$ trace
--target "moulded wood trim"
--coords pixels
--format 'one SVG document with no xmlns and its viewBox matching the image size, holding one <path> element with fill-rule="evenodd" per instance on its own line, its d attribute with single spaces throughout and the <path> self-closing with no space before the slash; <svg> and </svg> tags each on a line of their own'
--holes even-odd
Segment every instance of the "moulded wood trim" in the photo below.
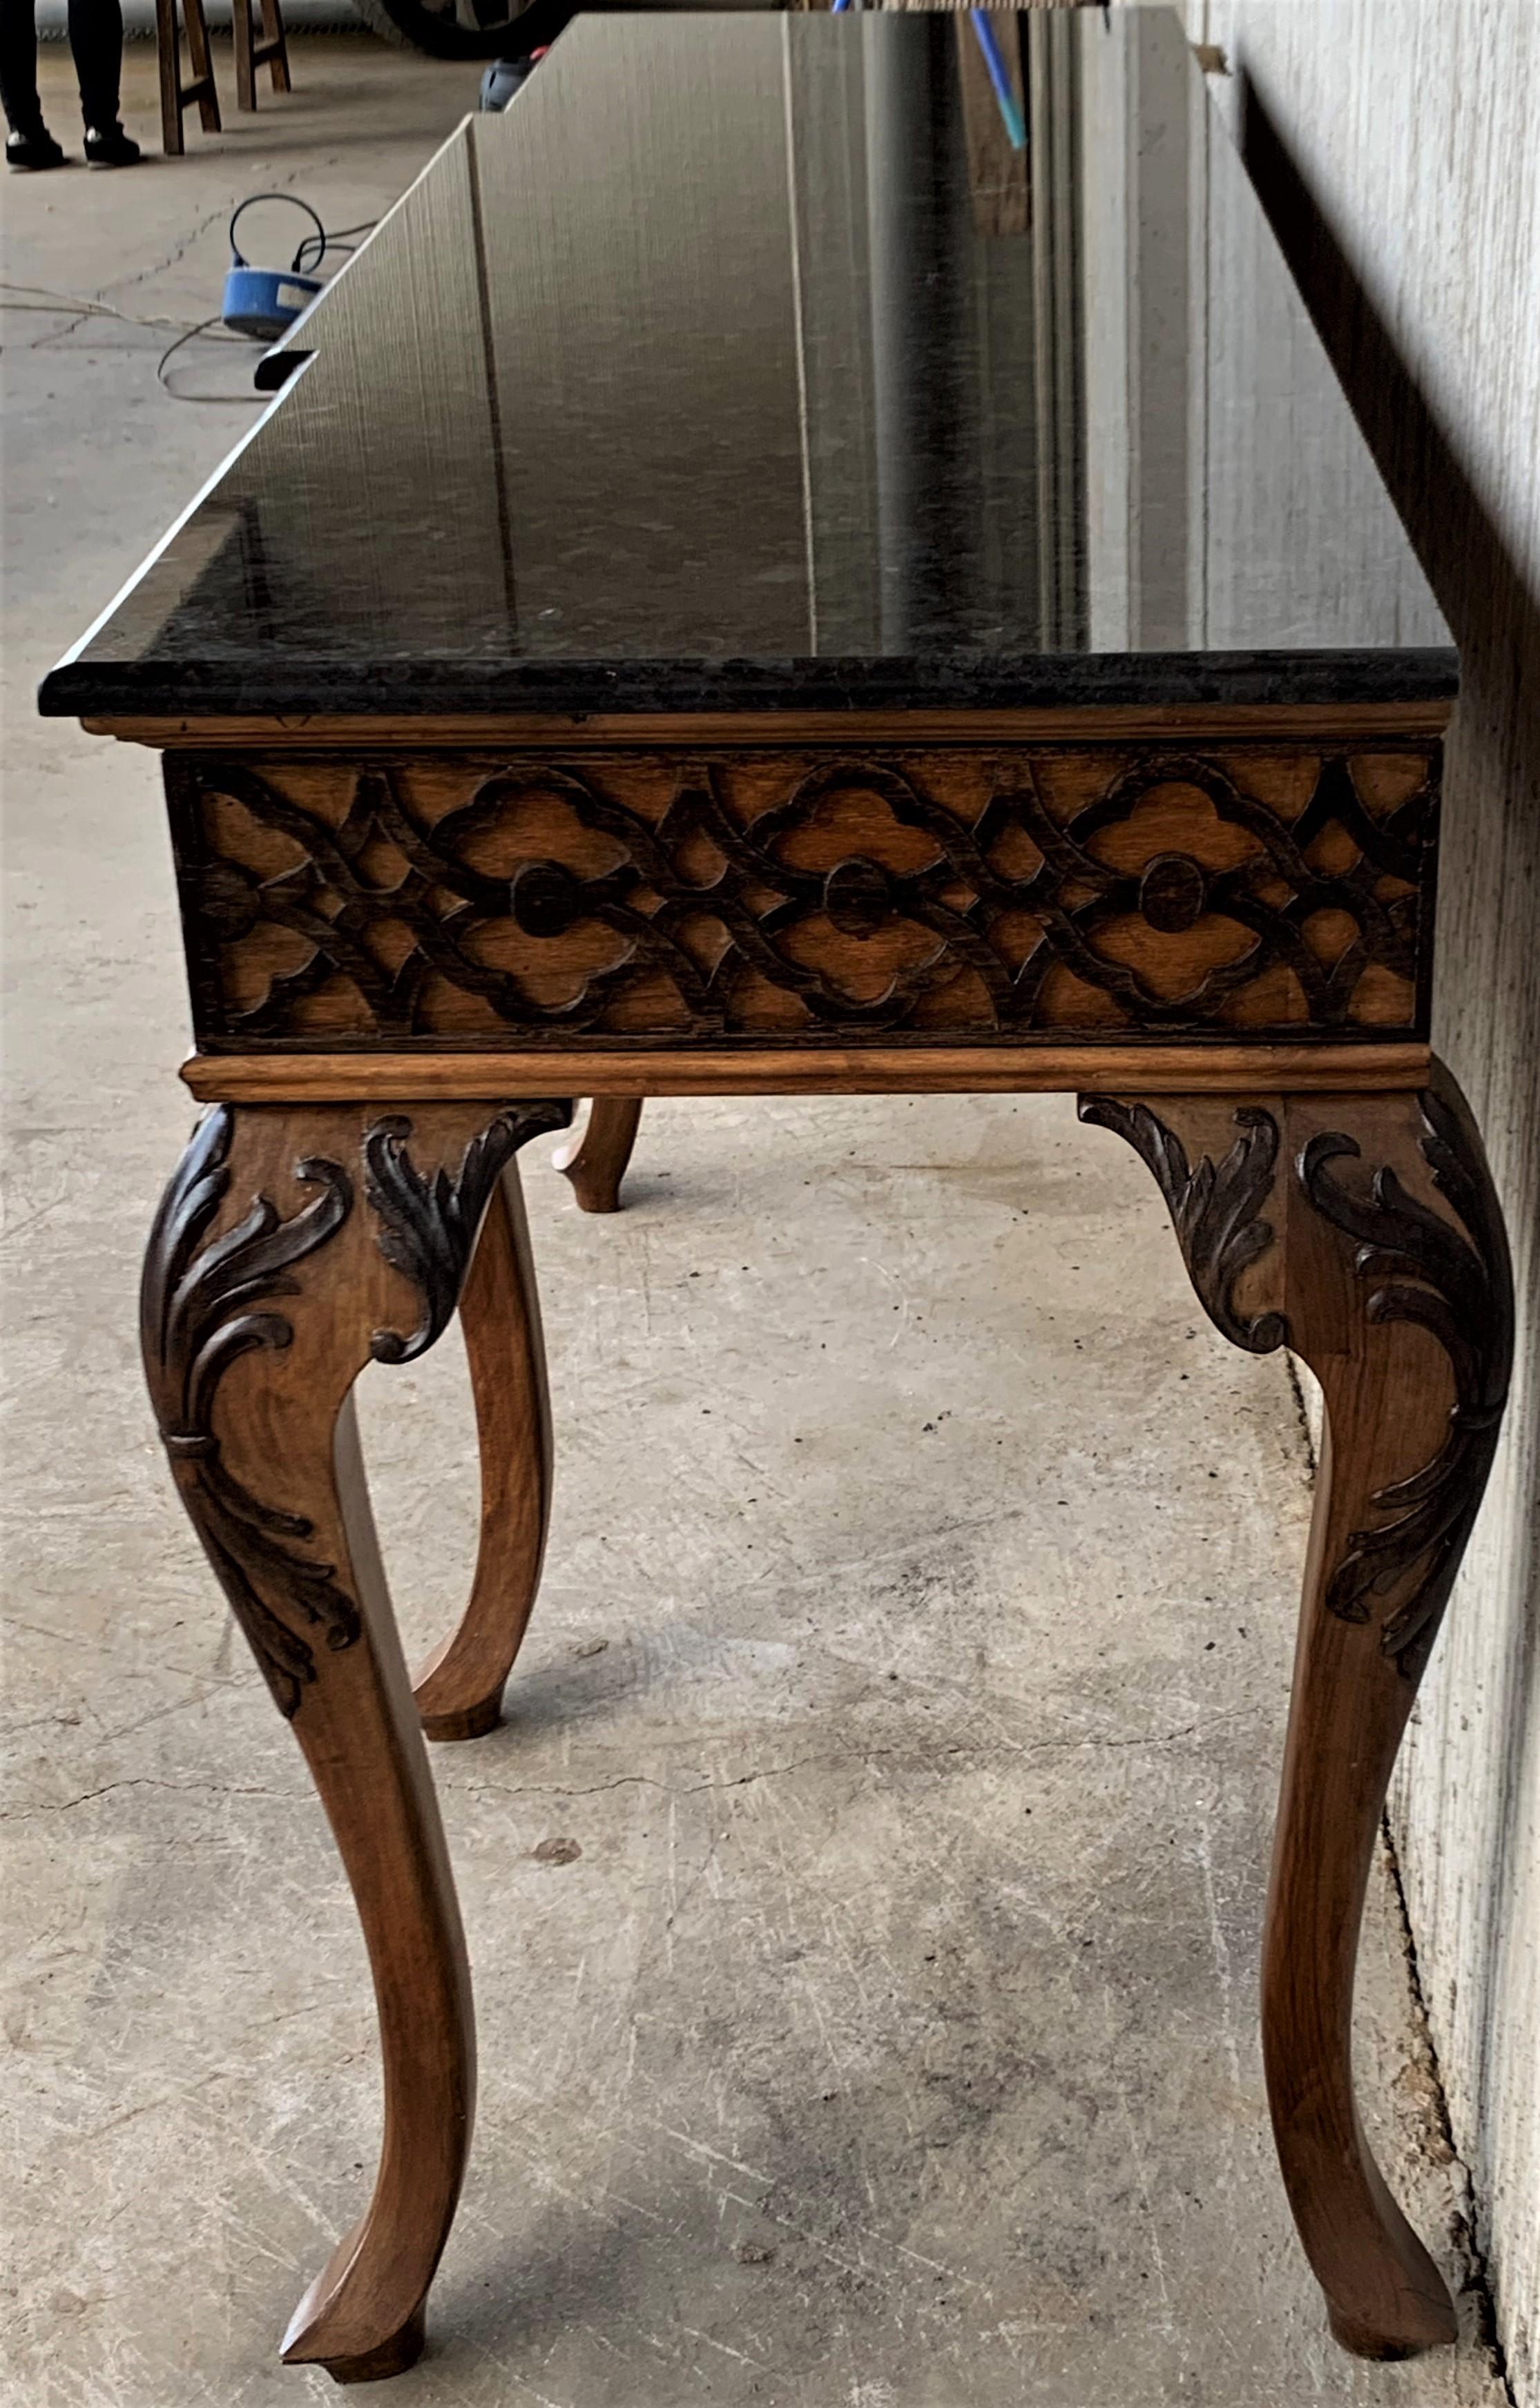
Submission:
<svg viewBox="0 0 1540 2408">
<path fill-rule="evenodd" d="M 236 1103 L 477 1099 L 589 1096 L 666 1096 L 930 1092 L 1200 1094 L 1389 1092 L 1419 1087 L 1427 1080 L 1430 1054 L 1423 1044 L 1133 1046 L 1060 1045 L 777 1050 L 767 1048 L 607 1051 L 589 1049 L 427 1054 L 194 1054 L 182 1065 L 181 1077 L 197 1098 Z"/>
<path fill-rule="evenodd" d="M 567 748 L 579 744 L 655 749 L 698 745 L 828 745 L 835 748 L 866 743 L 1023 743 L 1059 739 L 1120 741 L 1199 737 L 1308 739 L 1416 738 L 1440 735 L 1449 723 L 1452 700 L 1345 705 L 1087 706 L 1064 710 L 777 712 L 572 716 L 569 714 L 309 717 L 299 719 L 97 716 L 81 719 L 85 731 L 164 750 L 334 750 L 369 754 L 396 748 L 479 751 L 514 744 Z"/>
</svg>

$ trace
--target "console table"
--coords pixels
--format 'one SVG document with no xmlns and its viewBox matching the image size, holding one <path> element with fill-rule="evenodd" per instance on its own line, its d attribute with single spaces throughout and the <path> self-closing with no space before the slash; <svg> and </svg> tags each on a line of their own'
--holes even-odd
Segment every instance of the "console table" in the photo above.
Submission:
<svg viewBox="0 0 1540 2408">
<path fill-rule="evenodd" d="M 1388 1776 L 1489 1473 L 1508 1378 L 1513 1303 L 1503 1224 L 1471 1113 L 1427 1048 L 1441 741 L 1458 680 L 1446 633 L 1171 16 L 1090 12 L 996 17 L 993 64 L 964 16 L 613 16 L 575 22 L 507 114 L 467 121 L 300 328 L 287 390 L 43 692 L 42 709 L 163 752 L 196 1041 L 182 1076 L 206 1109 L 153 1223 L 142 1291 L 148 1383 L 178 1490 L 330 1815 L 371 1953 L 387 2093 L 374 2196 L 297 2308 L 283 2353 L 357 2382 L 411 2363 L 470 2143 L 474 2077 L 468 1968 L 423 1738 L 470 1742 L 493 1726 L 540 1576 L 552 1461 L 539 1319 L 514 1156 L 595 1098 L 571 1172 L 589 1209 L 612 1208 L 644 1096 L 1070 1090 L 1154 1172 L 1202 1306 L 1237 1346 L 1294 1349 L 1320 1379 L 1327 1418 L 1283 1774 L 1263 1967 L 1264 2058 L 1283 2180 L 1338 2341 L 1367 2357 L 1403 2356 L 1454 2336 L 1446 2286 L 1378 2174 L 1355 2114 L 1348 2039 L 1359 1920 Z M 349 1401 L 361 1368 L 418 1357 L 460 1311 L 477 1398 L 484 1490 L 480 1557 L 462 1624 L 409 1678 L 381 1575 Z"/>
</svg>

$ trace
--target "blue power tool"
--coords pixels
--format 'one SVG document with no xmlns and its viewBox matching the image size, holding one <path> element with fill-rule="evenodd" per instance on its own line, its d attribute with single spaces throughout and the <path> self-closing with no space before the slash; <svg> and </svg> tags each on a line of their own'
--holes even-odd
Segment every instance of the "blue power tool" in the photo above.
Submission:
<svg viewBox="0 0 1540 2408">
<path fill-rule="evenodd" d="M 224 283 L 222 311 L 223 322 L 234 332 L 270 343 L 280 337 L 324 287 L 326 279 L 307 271 L 305 261 L 317 267 L 328 246 L 325 229 L 313 208 L 291 193 L 266 193 L 252 195 L 240 203 L 230 219 L 231 263 Z M 245 209 L 258 202 L 279 201 L 302 209 L 317 230 L 302 239 L 288 270 L 251 266 L 242 255 L 237 240 L 237 225 Z"/>
</svg>

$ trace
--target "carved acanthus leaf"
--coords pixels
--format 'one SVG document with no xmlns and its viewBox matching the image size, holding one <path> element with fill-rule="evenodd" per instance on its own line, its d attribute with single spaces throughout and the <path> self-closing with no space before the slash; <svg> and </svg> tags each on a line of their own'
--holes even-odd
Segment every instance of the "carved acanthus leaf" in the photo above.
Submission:
<svg viewBox="0 0 1540 2408">
<path fill-rule="evenodd" d="M 1389 1165 L 1376 1169 L 1366 1191 L 1342 1183 L 1331 1165 L 1360 1156 L 1358 1142 L 1344 1134 L 1322 1133 L 1304 1145 L 1297 1166 L 1300 1182 L 1317 1211 L 1358 1242 L 1354 1264 L 1360 1277 L 1374 1283 L 1366 1309 L 1374 1321 L 1415 1323 L 1435 1338 L 1448 1358 L 1456 1390 L 1445 1437 L 1433 1457 L 1416 1472 L 1376 1492 L 1372 1502 L 1388 1519 L 1353 1534 L 1327 1585 L 1326 1603 L 1344 1621 L 1368 1623 L 1374 1598 L 1400 1597 L 1381 1627 L 1380 1643 L 1410 1678 L 1418 1676 L 1432 1647 L 1490 1469 L 1511 1372 L 1513 1300 L 1507 1244 L 1495 1197 L 1460 1119 L 1439 1095 L 1427 1091 L 1418 1099 L 1425 1130 L 1419 1146 L 1435 1185 L 1458 1216 L 1460 1226 L 1408 1194 Z"/>
<path fill-rule="evenodd" d="M 546 1100 L 508 1107 L 469 1140 L 455 1177 L 442 1165 L 428 1178 L 415 1167 L 407 1149 L 412 1123 L 400 1114 L 375 1122 L 364 1139 L 367 1197 L 380 1223 L 378 1241 L 384 1258 L 412 1283 L 422 1297 L 423 1317 L 410 1336 L 387 1328 L 374 1331 L 370 1349 L 376 1360 L 396 1364 L 416 1359 L 434 1343 L 453 1313 L 483 1213 L 497 1179 L 518 1148 L 534 1137 L 568 1126 L 572 1114 L 569 1102 Z"/>
<path fill-rule="evenodd" d="M 1259 1214 L 1274 1183 L 1279 1142 L 1277 1121 L 1260 1106 L 1241 1106 L 1232 1115 L 1238 1137 L 1217 1166 L 1205 1153 L 1192 1168 L 1182 1139 L 1145 1105 L 1085 1095 L 1077 1105 L 1081 1121 L 1113 1129 L 1130 1144 L 1152 1171 L 1167 1203 L 1193 1285 L 1209 1316 L 1224 1336 L 1248 1352 L 1267 1354 L 1288 1340 L 1287 1322 L 1277 1311 L 1243 1318 L 1233 1301 L 1239 1277 L 1274 1242 L 1274 1229 Z"/>
<path fill-rule="evenodd" d="M 322 1192 L 286 1221 L 264 1196 L 217 1239 L 202 1243 L 227 1193 L 233 1114 L 222 1104 L 206 1114 L 170 1182 L 153 1225 L 140 1292 L 144 1356 L 158 1425 L 190 1514 L 281 1712 L 292 1718 L 316 1669 L 309 1631 L 335 1650 L 354 1642 L 361 1627 L 356 1605 L 336 1582 L 334 1568 L 303 1551 L 314 1529 L 309 1519 L 256 1498 L 224 1464 L 211 1417 L 218 1386 L 233 1361 L 256 1348 L 283 1349 L 293 1342 L 293 1325 L 282 1313 L 252 1309 L 300 1291 L 290 1268 L 332 1238 L 352 1209 L 352 1181 L 336 1162 L 307 1157 L 295 1165 L 295 1176 Z"/>
</svg>

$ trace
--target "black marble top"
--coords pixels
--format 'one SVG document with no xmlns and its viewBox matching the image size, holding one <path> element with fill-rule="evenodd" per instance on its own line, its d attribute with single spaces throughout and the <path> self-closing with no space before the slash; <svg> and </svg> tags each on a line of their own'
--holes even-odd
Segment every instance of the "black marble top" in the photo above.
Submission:
<svg viewBox="0 0 1540 2408">
<path fill-rule="evenodd" d="M 41 691 L 47 712 L 431 712 L 1411 698 L 1452 693 L 1457 666 L 1446 629 L 1173 15 L 1085 9 L 990 19 L 1002 99 L 975 22 L 966 15 L 609 14 L 574 21 L 506 114 L 468 120 L 327 293 L 295 340 L 311 356 L 166 542 Z"/>
</svg>

